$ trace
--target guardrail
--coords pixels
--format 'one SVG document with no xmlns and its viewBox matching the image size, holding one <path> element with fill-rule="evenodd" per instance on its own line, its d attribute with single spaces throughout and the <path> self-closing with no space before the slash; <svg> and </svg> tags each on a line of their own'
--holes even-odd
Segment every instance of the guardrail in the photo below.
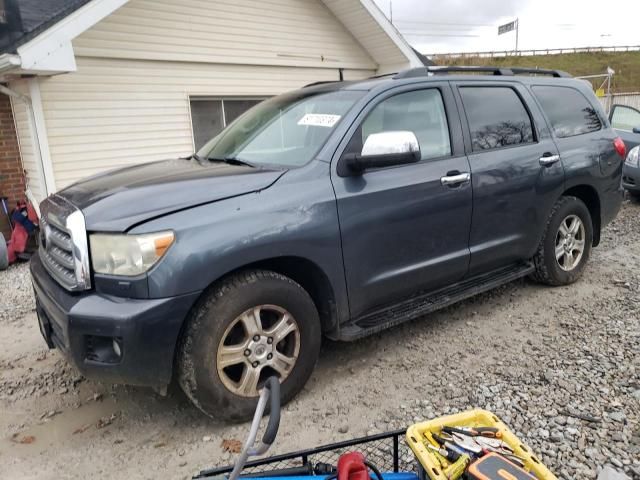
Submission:
<svg viewBox="0 0 640 480">
<path fill-rule="evenodd" d="M 589 47 L 560 48 L 550 49 L 518 50 L 517 52 L 513 50 L 497 51 L 473 52 L 440 53 L 432 54 L 424 54 L 429 58 L 433 59 L 477 57 L 484 58 L 504 57 L 515 56 L 525 56 L 548 55 L 572 53 L 585 53 L 608 52 L 619 52 L 640 51 L 640 44 L 633 46 L 611 46 Z"/>
</svg>

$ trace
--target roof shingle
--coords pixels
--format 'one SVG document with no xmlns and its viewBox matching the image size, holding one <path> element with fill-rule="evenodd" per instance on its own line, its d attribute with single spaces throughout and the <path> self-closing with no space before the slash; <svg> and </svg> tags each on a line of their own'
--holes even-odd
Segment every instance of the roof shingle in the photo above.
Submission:
<svg viewBox="0 0 640 480">
<path fill-rule="evenodd" d="M 0 32 L 0 53 L 15 53 L 18 47 L 30 40 L 51 26 L 64 18 L 92 0 L 4 0 L 9 19 L 13 23 Z"/>
</svg>

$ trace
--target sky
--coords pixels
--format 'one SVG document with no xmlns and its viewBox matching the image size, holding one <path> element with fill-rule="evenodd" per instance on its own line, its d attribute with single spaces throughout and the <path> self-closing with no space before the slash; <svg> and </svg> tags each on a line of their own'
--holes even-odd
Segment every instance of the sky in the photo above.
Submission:
<svg viewBox="0 0 640 480">
<path fill-rule="evenodd" d="M 516 33 L 512 32 L 497 36 L 498 25 L 519 19 L 518 49 L 535 49 L 625 45 L 640 45 L 640 0 L 609 0 L 605 1 L 583 0 L 382 0 L 375 0 L 381 10 L 389 17 L 392 2 L 393 23 L 409 42 L 413 46 L 423 53 L 441 53 L 514 50 Z"/>
</svg>

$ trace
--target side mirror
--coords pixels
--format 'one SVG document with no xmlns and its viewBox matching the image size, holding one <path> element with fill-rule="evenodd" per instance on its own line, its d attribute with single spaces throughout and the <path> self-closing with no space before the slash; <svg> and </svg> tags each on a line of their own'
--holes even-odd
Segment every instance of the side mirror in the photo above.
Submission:
<svg viewBox="0 0 640 480">
<path fill-rule="evenodd" d="M 635 127 L 632 129 L 633 133 L 640 134 L 640 127 Z"/>
<path fill-rule="evenodd" d="M 346 175 L 359 174 L 368 169 L 387 167 L 418 162 L 421 157 L 419 143 L 414 133 L 410 131 L 388 131 L 369 135 L 366 140 L 360 154 L 348 154 L 344 156 L 344 160 L 347 170 Z"/>
</svg>

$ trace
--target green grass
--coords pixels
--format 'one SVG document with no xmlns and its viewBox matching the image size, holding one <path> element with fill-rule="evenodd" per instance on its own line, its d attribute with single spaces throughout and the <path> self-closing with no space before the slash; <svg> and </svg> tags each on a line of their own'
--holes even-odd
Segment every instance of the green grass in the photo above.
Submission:
<svg viewBox="0 0 640 480">
<path fill-rule="evenodd" d="M 534 67 L 563 70 L 575 76 L 579 76 L 606 73 L 608 65 L 616 71 L 613 77 L 612 92 L 640 92 L 640 51 L 633 52 L 610 52 L 576 53 L 528 56 L 483 58 L 470 57 L 447 59 L 437 58 L 436 62 L 441 65 L 484 65 L 507 66 Z"/>
</svg>

